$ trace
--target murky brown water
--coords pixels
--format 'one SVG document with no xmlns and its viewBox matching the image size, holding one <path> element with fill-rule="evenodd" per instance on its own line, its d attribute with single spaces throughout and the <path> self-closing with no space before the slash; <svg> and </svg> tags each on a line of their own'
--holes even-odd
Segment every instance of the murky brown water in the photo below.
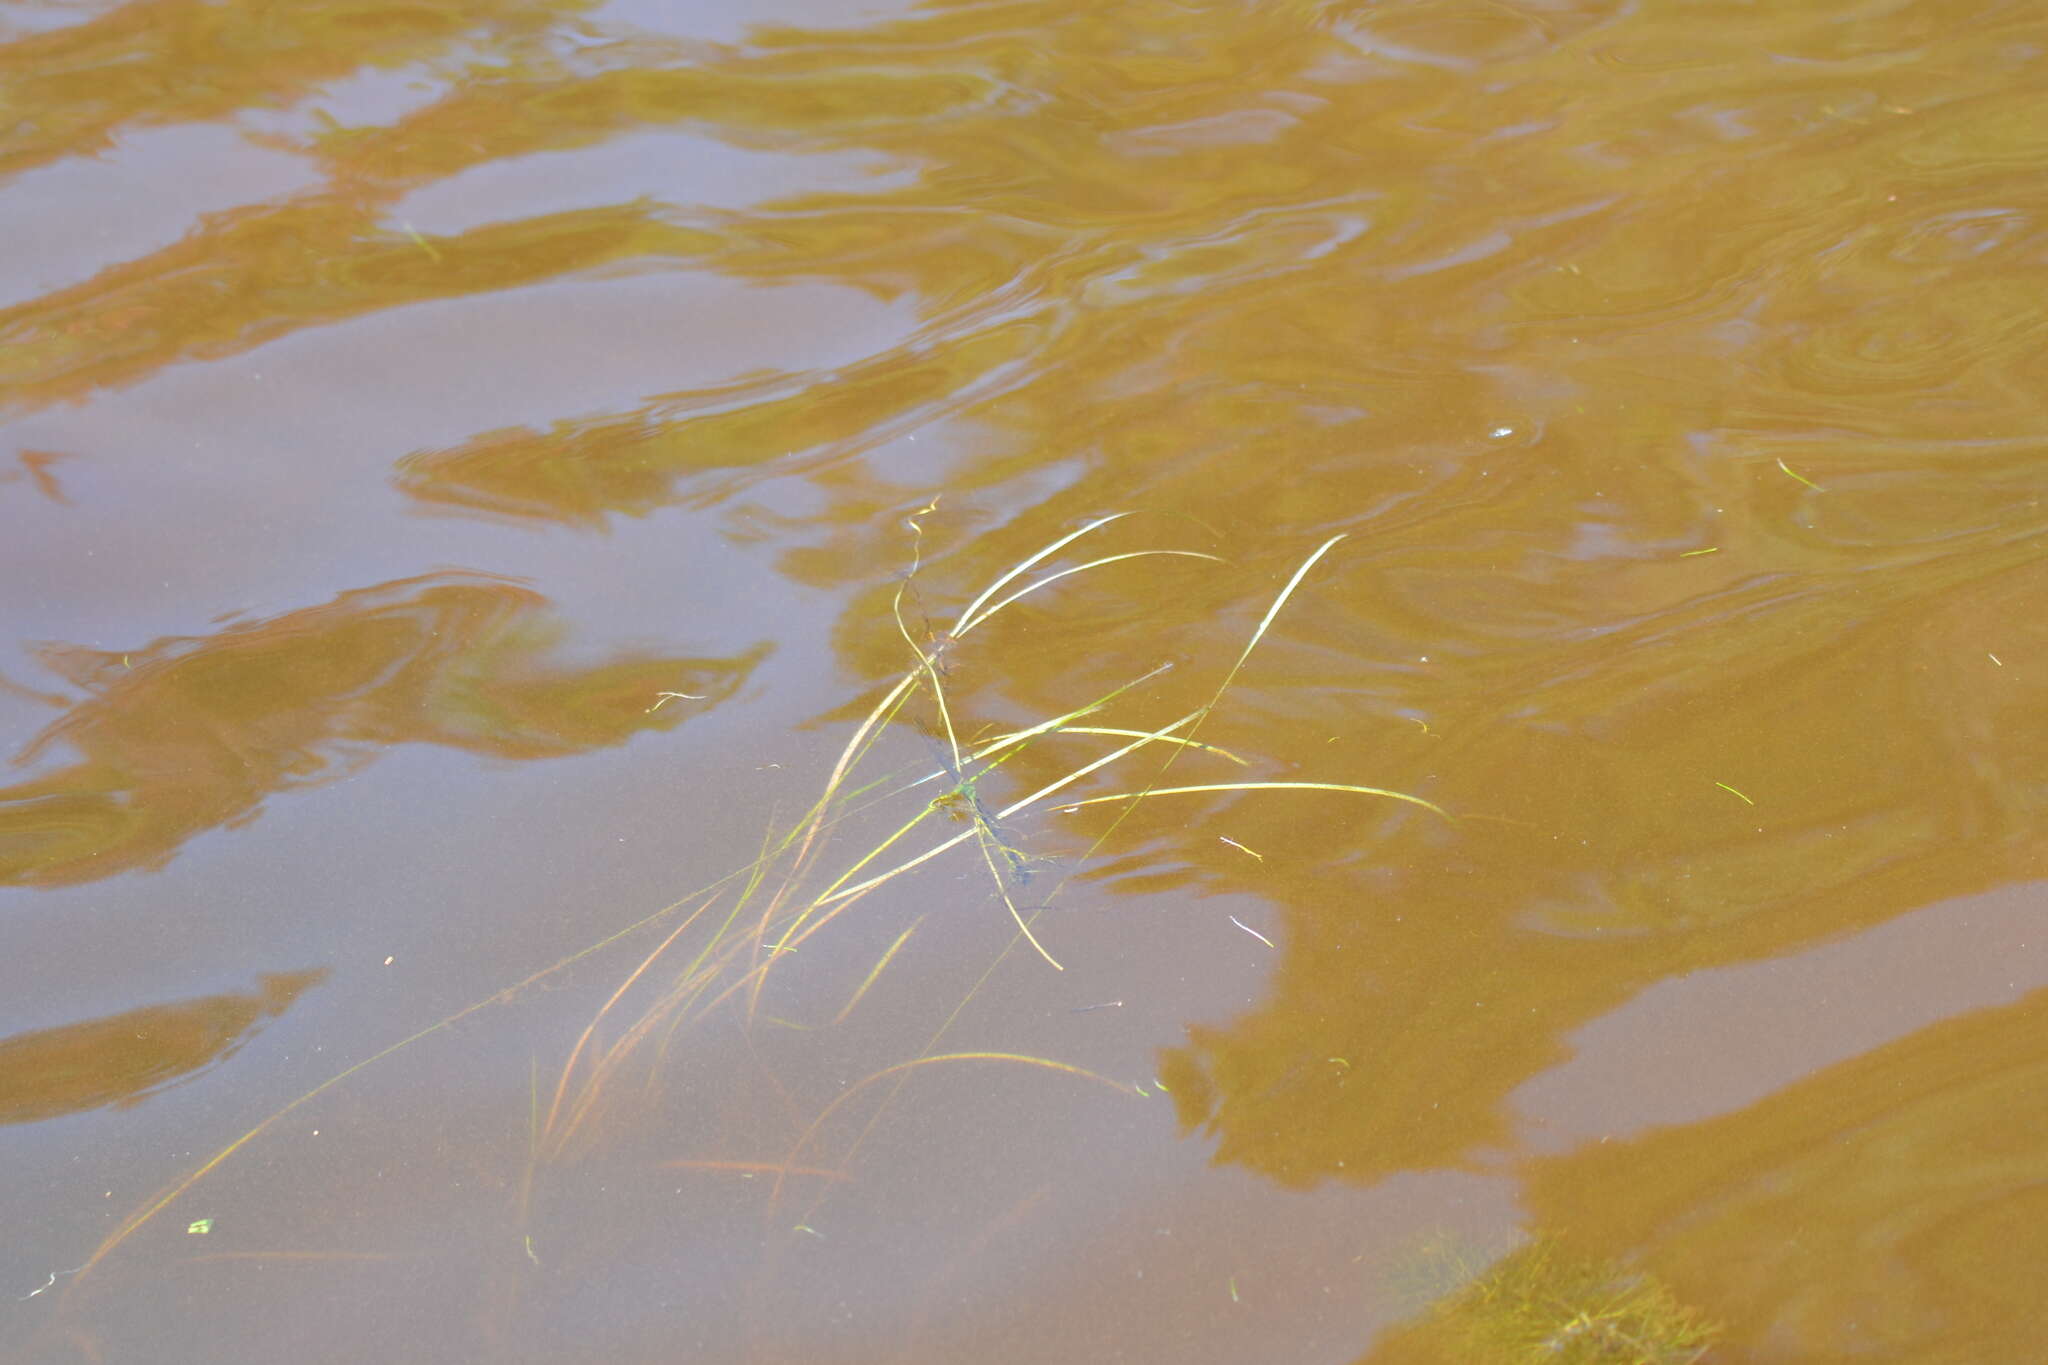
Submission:
<svg viewBox="0 0 2048 1365">
<path fill-rule="evenodd" d="M 1345 1362 L 1696 1359 L 1699 1348 L 1553 1287 L 1525 1294 L 1520 1338 L 1429 1304 L 1520 1242 L 1719 1324 L 1714 1361 L 2016 1361 L 2048 1337 L 2035 1280 L 2048 1242 L 2048 508 L 2048 16 L 2037 3 L 1063 3 L 733 6 L 138 2 L 0 7 L 0 593 L 0 736 L 19 763 L 0 792 L 0 1118 L 8 1178 L 0 1350 L 19 1360 Z M 1035 551 L 1116 512 L 997 593 L 1101 562 L 976 620 L 962 609 Z M 959 747 L 1033 730 L 966 787 L 942 773 Z M 951 849 L 856 896 L 837 896 L 956 838 Z M 892 722 L 839 766 L 873 706 Z"/>
</svg>

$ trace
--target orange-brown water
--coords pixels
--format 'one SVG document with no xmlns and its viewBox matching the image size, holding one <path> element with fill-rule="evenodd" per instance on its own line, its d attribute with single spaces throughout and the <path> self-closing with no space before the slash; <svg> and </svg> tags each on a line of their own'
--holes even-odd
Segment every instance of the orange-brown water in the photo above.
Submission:
<svg viewBox="0 0 2048 1365">
<path fill-rule="evenodd" d="M 0 1140 L 8 1173 L 0 1351 L 22 1360 L 1329 1362 L 1681 1358 L 1575 1302 L 1486 1345 L 1429 1302 L 1519 1241 L 1648 1277 L 1719 1331 L 1714 1361 L 2015 1361 L 2038 1349 L 2048 1163 L 2048 533 L 2048 14 L 2030 0 L 1631 5 L 1608 0 L 695 6 L 147 1 L 0 7 L 1 739 L 18 763 L 0 790 Z M 1043 733 L 955 797 L 945 743 L 1028 728 L 1110 698 L 1067 725 L 1149 732 L 1216 699 L 1192 747 L 1144 746 L 1065 791 L 1287 782 L 1383 787 L 1442 807 L 1326 788 L 1196 792 L 978 822 L 1132 739 Z M 961 609 L 1040 547 L 1118 512 L 1019 579 L 1146 549 L 1059 580 L 963 631 Z M 923 649 L 933 668 L 837 788 L 840 751 Z M 975 837 L 772 942 L 813 902 L 963 833 Z M 834 819 L 749 886 L 733 879 L 831 792 Z"/>
</svg>

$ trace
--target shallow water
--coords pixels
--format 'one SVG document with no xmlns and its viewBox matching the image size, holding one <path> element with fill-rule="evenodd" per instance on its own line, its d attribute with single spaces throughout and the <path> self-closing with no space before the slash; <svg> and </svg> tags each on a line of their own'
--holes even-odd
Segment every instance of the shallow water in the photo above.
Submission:
<svg viewBox="0 0 2048 1365">
<path fill-rule="evenodd" d="M 1445 1245 L 1464 1275 L 1529 1238 L 1648 1275 L 1720 1329 L 1715 1361 L 2022 1359 L 2041 1337 L 2048 792 L 2048 420 L 2047 19 L 2036 4 L 1170 3 L 700 6 L 143 2 L 0 5 L 0 527 L 0 739 L 19 762 L 0 791 L 0 1137 L 10 1175 L 0 1340 L 20 1360 L 1410 1361 L 1458 1358 L 1424 1288 Z M 933 755 L 1064 718 L 1018 747 L 955 801 Z M 962 610 L 1036 551 L 1116 513 L 999 590 L 1114 556 L 976 620 Z M 1191 712 L 1198 746 L 1151 742 L 989 827 L 978 822 Z M 841 751 L 906 674 L 914 688 L 840 782 Z M 963 842 L 855 899 L 820 900 L 963 834 Z"/>
</svg>

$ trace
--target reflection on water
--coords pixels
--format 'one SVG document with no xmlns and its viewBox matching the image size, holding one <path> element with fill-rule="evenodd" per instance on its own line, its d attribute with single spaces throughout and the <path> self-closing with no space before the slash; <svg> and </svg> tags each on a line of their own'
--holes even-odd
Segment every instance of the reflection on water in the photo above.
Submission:
<svg viewBox="0 0 2048 1365">
<path fill-rule="evenodd" d="M 269 1016 L 283 1013 L 304 990 L 326 978 L 325 971 L 263 974 L 259 992 L 223 995 L 137 1009 L 113 1016 L 18 1035 L 0 1041 L 0 1123 L 35 1122 L 109 1105 L 134 1106 L 166 1086 L 190 1079 L 231 1056 Z"/>
<path fill-rule="evenodd" d="M 511 582 L 441 578 L 387 584 L 348 593 L 330 605 L 230 627 L 208 638 L 166 640 L 118 654 L 75 647 L 45 646 L 39 658 L 48 669 L 91 696 L 38 735 L 20 757 L 30 763 L 58 743 L 81 754 L 81 761 L 0 790 L 0 880 L 47 886 L 158 866 L 199 830 L 251 820 L 268 797 L 285 789 L 334 778 L 396 743 L 429 742 L 512 759 L 557 756 L 623 742 L 639 730 L 671 728 L 685 717 L 685 708 L 660 709 L 663 690 L 703 688 L 682 698 L 693 703 L 732 695 L 760 655 L 731 659 L 646 658 L 575 670 L 546 665 L 539 657 L 561 636 L 536 593 Z"/>
<path fill-rule="evenodd" d="M 1714 1359 L 2019 1357 L 2043 1326 L 2022 1278 L 2038 1236 L 2039 969 L 2025 924 L 2042 908 L 2048 333 L 2035 276 L 2048 241 L 2047 17 L 2010 1 L 1629 6 L 1598 0 L 953 5 L 759 26 L 586 4 L 140 3 L 0 20 L 0 215 L 78 224 L 0 262 L 0 579 L 22 586 L 0 713 L 24 771 L 0 790 L 0 876 L 23 931 L 5 1020 L 20 1168 L 49 1176 L 3 1267 L 24 1287 L 91 1260 L 5 1330 L 33 1358 L 272 1356 L 309 1333 L 396 1358 L 1439 1359 L 1389 1275 L 1441 1232 L 1645 1275 L 1726 1331 Z M 1454 814 L 1304 786 L 1009 810 L 1118 746 L 1196 712 L 1201 744 L 1084 773 L 1070 800 L 1154 785 L 1321 783 L 1409 792 Z M 1080 568 L 968 628 L 978 594 L 1040 548 L 1108 513 L 1133 512 L 1008 583 Z M 588 326 L 589 299 L 694 285 L 641 331 Z M 109 225 L 102 173 L 142 158 L 179 196 L 132 194 Z M 195 1198 L 221 1210 L 204 1258 L 172 1236 Z M 832 900 L 924 850 L 938 823 L 958 845 L 899 878 Z M 319 963 L 258 997 L 218 992 L 282 961 Z M 982 774 L 903 732 L 962 751 L 1028 732 Z M 1026 858 L 1052 871 L 999 893 L 987 874 Z M 789 880 L 722 876 L 762 854 Z M 1342 535 L 1268 619 L 1313 548 Z"/>
<path fill-rule="evenodd" d="M 1529 1192 L 1536 1217 L 1564 1219 L 1595 1244 L 1656 1244 L 1660 1263 L 1710 1301 L 1753 1304 L 1753 1317 L 1734 1325 L 1733 1343 L 1763 1357 L 1787 1340 L 1828 1338 L 1842 1350 L 1934 1359 L 1998 1358 L 2038 1325 L 2032 1250 L 2042 1206 L 2038 1133 L 2043 1122 L 2042 995 L 2037 991 L 2019 1004 L 1951 1021 L 1813 1076 L 1741 1113 L 1531 1165 Z"/>
</svg>

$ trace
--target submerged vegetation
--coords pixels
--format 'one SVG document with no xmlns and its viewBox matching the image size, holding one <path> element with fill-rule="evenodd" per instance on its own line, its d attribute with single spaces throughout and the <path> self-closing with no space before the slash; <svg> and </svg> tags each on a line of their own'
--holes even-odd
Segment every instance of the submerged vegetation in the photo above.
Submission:
<svg viewBox="0 0 2048 1365">
<path fill-rule="evenodd" d="M 997 733 L 966 733 L 949 695 L 945 652 L 1011 606 L 1070 577 L 1157 555 L 1216 561 L 1216 556 L 1189 550 L 1144 548 L 1052 567 L 1063 551 L 1128 514 L 1093 519 L 1010 566 L 976 595 L 944 631 L 912 629 L 903 609 L 916 572 L 928 505 L 906 521 L 914 540 L 911 566 L 893 599 L 894 626 L 910 652 L 907 665 L 852 730 L 811 807 L 746 866 L 350 1067 L 280 1109 L 129 1217 L 93 1253 L 88 1270 L 278 1120 L 361 1070 L 641 931 L 662 933 L 589 1019 L 550 1085 L 535 1081 L 528 1169 L 519 1195 L 526 1208 L 539 1172 L 583 1149 L 630 1063 L 658 1072 L 679 1029 L 723 1009 L 751 1022 L 779 965 L 884 886 L 947 853 L 970 846 L 1016 933 L 1052 970 L 1064 968 L 1033 926 L 1059 886 L 1026 904 L 1015 894 L 1031 864 L 1005 823 L 1026 812 L 1116 803 L 1121 810 L 1089 847 L 1099 849 L 1136 804 L 1151 798 L 1285 790 L 1361 795 L 1400 802 L 1449 818 L 1421 796 L 1343 782 L 1243 781 L 1165 782 L 1167 771 L 1185 754 L 1243 765 L 1244 759 L 1198 740 L 1198 733 L 1310 571 L 1343 537 L 1327 540 L 1298 565 L 1204 702 L 1161 725 L 1100 724 L 1097 717 L 1173 667 L 1164 663 L 1038 723 Z M 836 1110 L 871 1084 L 941 1063 L 992 1062 L 1031 1066 L 1144 1093 L 1065 1062 L 1011 1052 L 942 1050 L 943 1023 L 921 1054 L 896 1061 L 844 1090 L 821 1112 L 783 1160 L 758 1165 L 779 1178 L 803 1172 L 803 1150 Z M 996 804 L 979 785 L 988 774 L 1052 735 L 1085 736 L 1106 750 L 1015 799 Z M 938 772 L 868 778 L 863 770 L 879 739 L 916 702 L 929 710 L 917 723 L 942 749 Z M 908 812 L 901 825 L 834 870 L 826 856 L 849 817 L 885 813 L 892 805 Z M 888 969 L 919 927 L 914 923 L 897 934 L 827 1025 L 842 1022 Z M 1076 795 L 1073 788 L 1144 753 L 1164 754 L 1160 762 L 1112 792 Z"/>
<path fill-rule="evenodd" d="M 1402 1359 L 1453 1359 L 1463 1365 L 1691 1365 L 1704 1359 L 1720 1330 L 1654 1278 L 1612 1262 L 1575 1255 L 1554 1236 L 1542 1236 L 1518 1248 L 1477 1275 L 1459 1252 L 1438 1247 L 1428 1253 L 1430 1277 L 1461 1286 L 1440 1297 L 1430 1317 L 1403 1340 L 1393 1354 Z"/>
</svg>

